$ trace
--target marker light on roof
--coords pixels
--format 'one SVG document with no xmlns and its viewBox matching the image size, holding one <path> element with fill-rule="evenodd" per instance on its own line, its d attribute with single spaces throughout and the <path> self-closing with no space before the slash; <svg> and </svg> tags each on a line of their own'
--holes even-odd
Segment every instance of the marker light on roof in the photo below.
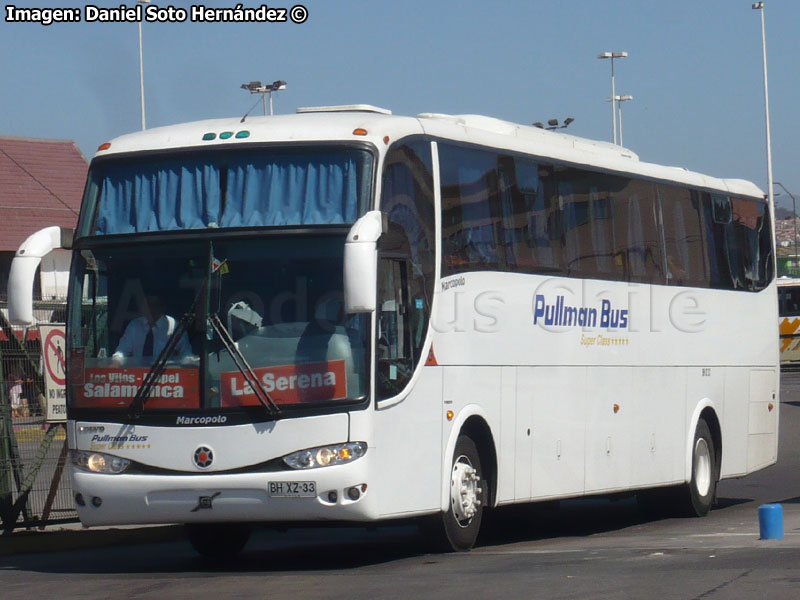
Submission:
<svg viewBox="0 0 800 600">
<path fill-rule="evenodd" d="M 220 133 L 219 138 L 224 140 L 227 139 L 231 138 L 233 136 L 233 132 L 227 131 L 228 132 L 224 132 Z"/>
<path fill-rule="evenodd" d="M 209 133 L 205 133 L 202 137 L 203 142 L 204 141 L 208 141 L 213 140 L 216 138 L 216 133 L 210 132 Z"/>
<path fill-rule="evenodd" d="M 368 135 L 367 134 L 367 130 L 366 130 L 362 128 L 357 128 L 352 131 L 353 135 L 364 136 Z"/>
<path fill-rule="evenodd" d="M 242 130 L 242 131 L 237 132 L 235 136 L 238 139 L 242 139 L 247 138 L 250 136 L 250 132 L 246 130 Z"/>
<path fill-rule="evenodd" d="M 100 151 L 106 150 L 110 148 L 111 147 L 111 143 L 109 142 L 107 142 L 100 145 L 97 150 Z"/>
</svg>

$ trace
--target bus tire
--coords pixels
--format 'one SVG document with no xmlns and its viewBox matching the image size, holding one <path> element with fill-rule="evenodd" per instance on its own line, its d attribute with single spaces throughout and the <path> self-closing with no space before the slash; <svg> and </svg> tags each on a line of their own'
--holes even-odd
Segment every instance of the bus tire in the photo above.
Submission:
<svg viewBox="0 0 800 600">
<path fill-rule="evenodd" d="M 487 493 L 487 484 L 483 477 L 483 471 L 479 453 L 474 442 L 469 436 L 462 434 L 458 438 L 455 446 L 449 480 L 449 507 L 447 511 L 435 515 L 423 530 L 436 550 L 445 551 L 467 551 L 474 546 L 480 530 Z"/>
<path fill-rule="evenodd" d="M 235 558 L 242 550 L 250 537 L 251 529 L 248 525 L 236 523 L 215 523 L 211 524 L 189 524 L 185 526 L 187 537 L 194 550 L 203 557 L 217 561 L 223 561 Z"/>
<path fill-rule="evenodd" d="M 694 516 L 701 517 L 707 515 L 715 501 L 717 482 L 717 462 L 716 449 L 713 437 L 706 421 L 701 418 L 698 422 L 695 432 L 692 447 L 692 462 L 691 479 L 689 483 L 683 487 L 683 500 L 682 505 L 687 516 Z"/>
</svg>

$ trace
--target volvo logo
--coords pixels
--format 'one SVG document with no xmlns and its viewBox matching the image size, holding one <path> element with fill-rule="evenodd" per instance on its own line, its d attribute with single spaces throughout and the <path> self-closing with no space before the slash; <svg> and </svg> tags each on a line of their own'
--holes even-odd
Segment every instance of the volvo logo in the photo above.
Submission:
<svg viewBox="0 0 800 600">
<path fill-rule="evenodd" d="M 214 457 L 212 449 L 206 446 L 200 446 L 194 451 L 193 459 L 196 466 L 200 469 L 207 469 L 213 463 Z"/>
</svg>

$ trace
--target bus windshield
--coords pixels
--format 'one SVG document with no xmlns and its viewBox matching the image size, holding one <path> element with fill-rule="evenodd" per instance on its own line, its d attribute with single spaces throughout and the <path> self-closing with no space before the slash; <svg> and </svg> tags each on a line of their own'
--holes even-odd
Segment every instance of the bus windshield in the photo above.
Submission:
<svg viewBox="0 0 800 600">
<path fill-rule="evenodd" d="M 248 147 L 237 149 L 189 151 L 166 155 L 146 154 L 97 160 L 92 163 L 78 236 L 97 236 L 194 229 L 243 227 L 334 225 L 353 223 L 366 209 L 372 173 L 373 156 L 367 150 L 351 147 Z"/>
<path fill-rule="evenodd" d="M 225 410 L 260 405 L 260 400 L 236 363 L 243 358 L 272 400 L 282 409 L 364 400 L 367 394 L 369 318 L 343 315 L 342 291 L 343 235 L 318 233 L 257 239 L 233 238 L 160 242 L 83 249 L 77 255 L 73 281 L 69 339 L 71 388 L 68 397 L 72 409 L 128 410 L 152 365 L 172 337 L 174 346 L 143 407 L 144 412 L 179 410 Z M 228 346 L 210 323 L 215 320 L 226 330 L 235 347 Z"/>
</svg>

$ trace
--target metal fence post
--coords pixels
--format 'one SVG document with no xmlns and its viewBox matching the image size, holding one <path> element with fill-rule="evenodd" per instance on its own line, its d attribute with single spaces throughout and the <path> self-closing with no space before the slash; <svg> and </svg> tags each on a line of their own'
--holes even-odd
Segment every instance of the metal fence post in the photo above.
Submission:
<svg viewBox="0 0 800 600">
<path fill-rule="evenodd" d="M 4 527 L 8 527 L 12 512 L 13 500 L 11 446 L 10 442 L 13 430 L 10 405 L 6 391 L 6 386 L 2 368 L 0 368 L 0 520 Z M 0 365 L 2 365 L 2 350 L 0 350 Z"/>
</svg>

